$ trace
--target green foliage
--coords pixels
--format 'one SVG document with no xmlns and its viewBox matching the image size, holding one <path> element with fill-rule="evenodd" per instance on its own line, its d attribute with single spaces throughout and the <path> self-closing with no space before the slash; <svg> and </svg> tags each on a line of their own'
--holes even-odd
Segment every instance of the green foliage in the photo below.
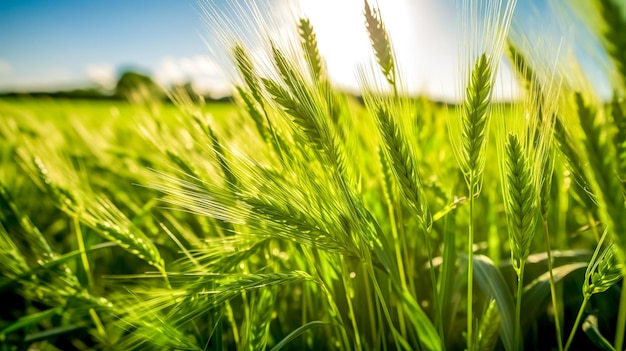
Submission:
<svg viewBox="0 0 626 351">
<path fill-rule="evenodd" d="M 163 95 L 163 90 L 148 76 L 137 72 L 130 71 L 122 73 L 115 87 L 115 94 L 132 102 L 141 103 L 149 102 L 161 99 Z"/>
<path fill-rule="evenodd" d="M 604 22 L 601 31 L 607 52 L 611 57 L 621 77 L 621 84 L 626 88 L 626 63 L 626 38 L 623 34 L 626 29 L 626 9 L 620 1 L 610 0 L 595 0 L 594 3 L 600 13 L 601 17 Z"/>
</svg>

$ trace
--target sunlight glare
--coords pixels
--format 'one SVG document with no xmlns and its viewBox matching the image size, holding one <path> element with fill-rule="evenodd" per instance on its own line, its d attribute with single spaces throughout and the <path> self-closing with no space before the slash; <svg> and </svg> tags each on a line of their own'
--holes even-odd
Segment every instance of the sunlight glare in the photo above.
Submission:
<svg viewBox="0 0 626 351">
<path fill-rule="evenodd" d="M 393 44 L 403 86 L 412 94 L 425 94 L 435 99 L 454 100 L 459 72 L 453 67 L 458 67 L 458 43 L 454 0 L 432 1 L 388 0 L 378 2 L 370 1 L 370 6 L 379 8 Z M 329 74 L 338 86 L 354 92 L 360 91 L 355 77 L 357 66 L 369 66 L 375 61 L 364 24 L 363 13 L 364 2 L 359 0 L 299 0 L 299 6 L 302 14 L 310 19 L 316 31 L 320 53 L 324 57 Z M 512 74 L 508 67 L 501 66 L 500 88 L 496 90 L 499 97 L 509 97 L 515 93 L 511 83 Z"/>
</svg>

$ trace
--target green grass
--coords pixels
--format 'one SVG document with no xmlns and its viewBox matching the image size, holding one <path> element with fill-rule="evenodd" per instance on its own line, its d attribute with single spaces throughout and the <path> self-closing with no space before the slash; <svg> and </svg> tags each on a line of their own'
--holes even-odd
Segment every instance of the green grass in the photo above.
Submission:
<svg viewBox="0 0 626 351">
<path fill-rule="evenodd" d="M 363 104 L 331 86 L 311 22 L 302 18 L 293 29 L 302 36 L 299 43 L 268 43 L 266 57 L 260 65 L 241 43 L 229 42 L 233 65 L 241 76 L 234 84 L 236 104 L 193 103 L 180 94 L 173 97 L 177 104 L 27 99 L 0 99 L 0 294 L 6 307 L 0 311 L 0 350 L 120 350 L 309 349 L 368 350 L 417 349 L 421 350 L 622 349 L 626 319 L 624 211 L 624 91 L 618 84 L 611 104 L 601 103 L 569 61 L 538 56 L 535 48 L 508 41 L 512 63 L 524 90 L 519 101 L 507 104 L 490 100 L 500 57 L 503 53 L 510 9 L 487 8 L 487 20 L 502 32 L 481 34 L 472 11 L 463 13 L 477 45 L 462 56 L 465 80 L 459 83 L 462 104 L 446 105 L 404 95 L 401 70 L 381 13 L 365 2 L 363 34 L 369 36 L 382 81 L 361 71 Z M 615 61 L 621 60 L 615 33 L 604 26 L 597 28 Z M 617 26 L 618 18 L 606 18 L 608 26 Z M 553 68 L 540 62 L 558 62 Z"/>
</svg>

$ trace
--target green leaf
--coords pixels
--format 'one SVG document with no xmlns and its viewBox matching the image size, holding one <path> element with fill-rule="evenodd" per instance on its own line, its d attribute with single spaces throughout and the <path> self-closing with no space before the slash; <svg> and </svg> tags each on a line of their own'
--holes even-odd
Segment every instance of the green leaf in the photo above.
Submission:
<svg viewBox="0 0 626 351">
<path fill-rule="evenodd" d="M 597 324 L 598 322 L 596 315 L 589 315 L 585 320 L 582 326 L 583 330 L 592 341 L 600 350 L 609 351 L 613 351 L 615 350 L 609 341 L 606 340 L 601 334 Z"/>
<path fill-rule="evenodd" d="M 81 250 L 75 250 L 53 258 L 40 265 L 36 266 L 30 270 L 21 274 L 21 277 L 25 279 L 31 275 L 37 273 L 42 270 L 48 270 L 59 265 L 66 263 L 72 259 L 77 258 L 82 254 Z M 104 248 L 118 246 L 116 242 L 105 242 L 98 244 L 94 245 L 86 250 L 86 252 L 90 252 Z M 0 290 L 15 282 L 12 280 L 0 282 Z M 20 279 L 19 277 L 15 279 Z"/>
<path fill-rule="evenodd" d="M 50 309 L 25 316 L 20 318 L 16 321 L 8 325 L 1 330 L 0 331 L 0 335 L 11 333 L 18 330 L 38 323 L 43 320 L 47 319 L 62 312 L 62 307 L 56 307 Z"/>
<path fill-rule="evenodd" d="M 408 317 L 417 332 L 421 346 L 427 350 L 441 350 L 441 340 L 434 326 L 428 316 L 409 293 L 408 291 L 404 290 L 401 292 L 404 303 L 403 306 L 404 306 Z"/>
<path fill-rule="evenodd" d="M 85 329 L 85 326 L 73 325 L 58 327 L 45 330 L 45 331 L 27 335 L 24 341 L 27 343 L 31 343 L 43 340 L 46 340 L 58 337 L 62 335 L 74 333 L 81 329 Z"/>
<path fill-rule="evenodd" d="M 550 298 L 550 277 L 549 272 L 546 272 L 530 283 L 524 288 L 522 300 L 522 326 L 525 327 L 532 321 L 536 319 L 536 317 L 543 308 Z M 577 270 L 583 269 L 587 267 L 587 262 L 578 262 L 576 263 L 567 264 L 553 269 L 553 275 L 555 283 L 560 281 Z"/>
<path fill-rule="evenodd" d="M 337 324 L 319 321 L 311 321 L 301 326 L 293 331 L 272 348 L 271 351 L 277 351 L 283 348 L 289 343 L 301 335 L 306 331 L 312 328 L 324 326 L 329 325 L 337 325 Z"/>
<path fill-rule="evenodd" d="M 488 257 L 481 255 L 476 255 L 473 257 L 474 263 L 474 279 L 488 299 L 495 299 L 501 318 L 500 336 L 504 346 L 507 351 L 517 350 L 514 344 L 514 302 L 512 294 L 505 280 L 500 271 Z"/>
<path fill-rule="evenodd" d="M 455 247 L 456 249 L 456 211 L 453 211 L 444 217 L 444 244 L 440 274 L 438 293 L 440 297 L 441 313 L 439 317 L 443 326 L 443 335 L 446 335 L 454 321 L 456 309 L 453 302 L 454 286 L 458 270 Z"/>
</svg>

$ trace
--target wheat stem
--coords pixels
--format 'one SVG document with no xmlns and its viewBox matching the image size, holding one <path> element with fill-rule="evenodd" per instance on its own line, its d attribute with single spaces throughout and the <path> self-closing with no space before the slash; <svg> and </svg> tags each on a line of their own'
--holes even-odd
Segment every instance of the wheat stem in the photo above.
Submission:
<svg viewBox="0 0 626 351">
<path fill-rule="evenodd" d="M 383 313 L 388 324 L 392 331 L 397 332 L 393 324 L 393 320 L 389 311 L 386 300 L 382 291 L 376 278 L 375 272 L 373 271 L 372 267 L 368 265 L 366 268 L 374 287 L 375 293 L 379 301 L 379 305 L 382 307 Z M 394 342 L 397 349 L 402 349 L 400 342 L 397 337 L 394 337 Z"/>
<path fill-rule="evenodd" d="M 89 309 L 89 314 L 96 328 L 97 333 L 99 334 L 101 338 L 105 339 L 107 338 L 107 334 L 103 324 L 94 307 Z"/>
<path fill-rule="evenodd" d="M 355 292 L 349 291 L 354 289 L 353 285 L 350 281 L 349 274 L 350 274 L 347 270 L 345 265 L 342 265 L 341 269 L 343 270 L 342 274 L 343 278 L 343 283 L 347 291 L 346 302 L 347 300 L 349 318 L 352 324 L 353 331 L 354 335 L 355 349 L 359 350 L 363 349 L 362 343 L 356 316 L 352 300 L 354 299 L 349 295 Z"/>
<path fill-rule="evenodd" d="M 575 321 L 567 341 L 563 351 L 568 351 L 570 347 L 581 320 L 585 309 L 588 302 L 589 298 L 588 296 L 585 296 L 582 303 L 580 307 Z"/>
<path fill-rule="evenodd" d="M 469 226 L 467 246 L 467 254 L 468 258 L 467 267 L 467 278 L 468 282 L 467 293 L 467 341 L 468 351 L 472 351 L 474 346 L 473 337 L 473 264 L 473 253 L 474 231 L 474 225 L 473 221 L 474 217 L 474 205 L 475 200 L 473 195 L 470 195 L 469 204 Z M 468 187 L 473 190 L 475 180 L 471 179 Z"/>
<path fill-rule="evenodd" d="M 467 296 L 467 342 L 468 350 L 472 351 L 474 347 L 473 322 L 473 267 L 474 219 L 475 196 L 479 193 L 482 175 L 488 122 L 488 108 L 490 104 L 492 76 L 490 62 L 484 52 L 476 61 L 467 85 L 465 99 L 463 106 L 462 132 L 461 137 L 462 144 L 460 162 L 467 181 L 469 196 L 469 209 L 470 213 L 469 222 L 467 248 L 468 259 L 467 274 L 468 279 Z"/>
<path fill-rule="evenodd" d="M 80 227 L 80 222 L 78 218 L 74 216 L 72 223 L 73 223 L 74 231 L 76 236 L 78 247 L 80 252 L 81 262 L 87 278 L 90 293 L 94 291 L 94 285 L 92 273 L 91 269 L 83 236 Z"/>
<path fill-rule="evenodd" d="M 517 284 L 516 304 L 515 315 L 515 330 L 514 343 L 515 347 L 519 350 L 523 350 L 523 341 L 521 331 L 521 310 L 523 291 L 523 282 L 526 260 L 520 261 L 520 266 L 517 272 L 518 277 Z"/>
<path fill-rule="evenodd" d="M 620 300 L 616 326 L 614 346 L 615 350 L 623 350 L 624 340 L 625 335 L 626 331 L 626 279 L 622 278 L 622 287 L 620 296 Z M 623 275 L 626 268 L 621 270 Z"/>
<path fill-rule="evenodd" d="M 553 269 L 553 255 L 552 257 L 550 238 L 548 222 L 544 216 L 543 222 L 546 247 L 548 263 L 548 269 L 550 280 L 550 285 L 551 297 L 554 313 L 555 326 L 557 343 L 559 351 L 563 350 L 562 334 L 561 329 L 559 308 L 557 298 L 556 285 L 554 280 Z"/>
<path fill-rule="evenodd" d="M 376 317 L 380 315 L 380 308 L 379 304 L 376 304 L 373 297 L 371 289 L 372 284 L 369 280 L 370 278 L 364 271 L 362 275 L 364 280 L 365 291 L 367 298 L 367 304 L 369 319 L 370 328 L 370 332 L 372 336 L 381 335 L 380 331 L 382 328 L 381 322 L 382 323 L 381 319 Z M 398 315 L 402 317 L 404 315 L 400 314 Z"/>
<path fill-rule="evenodd" d="M 398 231 L 398 222 L 402 223 L 402 220 L 398 221 L 396 219 L 396 212 L 399 219 L 402 215 L 401 210 L 398 206 L 393 206 L 392 201 L 387 201 L 388 214 L 390 219 L 391 230 L 394 243 L 394 249 L 396 253 L 396 260 L 398 267 L 400 282 L 403 290 L 408 290 L 403 257 L 409 257 L 407 256 L 403 256 L 402 247 L 406 248 L 404 237 L 400 239 Z M 406 327 L 404 319 L 404 310 L 398 310 L 399 318 L 399 325 L 400 331 L 403 336 L 406 336 Z M 392 187 L 393 197 L 395 199 L 399 198 L 397 187 Z"/>
</svg>

